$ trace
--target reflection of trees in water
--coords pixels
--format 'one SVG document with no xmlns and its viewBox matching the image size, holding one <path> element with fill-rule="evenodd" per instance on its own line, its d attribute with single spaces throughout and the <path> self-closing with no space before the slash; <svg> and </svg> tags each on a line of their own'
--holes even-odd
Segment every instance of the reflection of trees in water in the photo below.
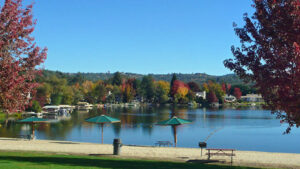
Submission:
<svg viewBox="0 0 300 169">
<path fill-rule="evenodd" d="M 22 126 L 26 125 L 25 124 L 21 124 L 17 123 L 16 122 L 17 119 L 11 119 L 9 120 L 5 120 L 5 123 L 2 123 L 0 129 L 0 136 L 3 137 L 15 137 L 20 134 L 22 134 Z"/>
<path fill-rule="evenodd" d="M 143 132 L 148 134 L 151 135 L 153 128 L 157 121 L 161 119 L 168 118 L 169 112 L 169 108 L 167 107 L 161 106 L 155 107 L 157 106 L 141 106 L 137 107 L 111 107 L 107 109 L 106 114 L 107 114 L 113 117 L 118 118 L 121 120 L 121 124 L 114 124 L 113 127 L 112 127 L 116 135 L 120 135 L 121 129 L 124 128 L 129 128 L 136 129 L 141 128 Z"/>
<path fill-rule="evenodd" d="M 77 127 L 79 130 L 79 132 L 82 128 L 83 127 L 91 127 L 90 125 L 86 125 L 84 122 L 85 119 L 91 116 L 90 115 L 89 113 L 74 111 L 73 111 L 71 115 L 71 118 L 67 120 L 63 120 L 56 123 L 44 124 L 40 124 L 39 128 L 38 126 L 38 131 L 42 131 L 45 135 L 46 139 L 58 139 L 56 138 L 62 139 L 66 139 L 66 137 L 73 129 Z"/>
<path fill-rule="evenodd" d="M 120 136 L 121 128 L 121 124 L 119 123 L 115 123 L 117 124 L 113 124 L 112 127 L 115 135 L 118 137 Z"/>
<path fill-rule="evenodd" d="M 55 123 L 51 123 L 42 127 L 40 126 L 38 129 L 38 131 L 43 131 L 46 137 L 46 139 L 55 139 L 59 138 L 61 139 L 65 139 L 67 134 L 72 130 L 74 126 L 73 126 L 72 122 L 68 121 L 62 121 Z"/>
<path fill-rule="evenodd" d="M 172 106 L 171 111 L 169 118 L 174 117 L 172 116 L 176 116 L 183 119 L 188 119 L 188 116 L 187 111 L 188 111 L 187 107 L 179 106 Z"/>
</svg>

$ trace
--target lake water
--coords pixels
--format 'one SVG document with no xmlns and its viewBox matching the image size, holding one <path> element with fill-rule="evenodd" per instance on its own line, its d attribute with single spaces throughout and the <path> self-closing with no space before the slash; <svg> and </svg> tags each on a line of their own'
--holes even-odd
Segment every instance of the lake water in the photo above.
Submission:
<svg viewBox="0 0 300 169">
<path fill-rule="evenodd" d="M 243 109 L 219 109 L 215 110 L 205 109 L 193 109 L 185 107 L 179 107 L 175 108 L 169 107 L 140 107 L 136 108 L 113 108 L 98 110 L 93 110 L 88 113 L 77 112 L 73 112 L 71 119 L 56 123 L 36 125 L 36 136 L 38 139 L 59 140 L 99 143 L 101 142 L 101 127 L 97 124 L 84 123 L 84 119 L 102 114 L 103 113 L 110 116 L 121 119 L 121 123 L 104 125 L 104 143 L 111 144 L 114 138 L 120 138 L 123 144 L 138 145 L 148 145 L 152 146 L 158 141 L 169 141 L 173 142 L 173 133 L 171 126 L 161 126 L 155 125 L 158 121 L 166 120 L 170 117 L 172 113 L 179 117 L 193 121 L 193 123 L 180 126 L 177 129 L 178 147 L 198 147 L 198 142 L 206 140 L 208 148 L 231 148 L 239 150 L 243 150 L 275 152 L 300 153 L 300 129 L 293 128 L 291 134 L 282 135 L 287 126 L 280 124 L 279 120 L 267 110 L 251 108 Z M 14 137 L 19 134 L 26 134 L 30 132 L 30 126 L 25 124 L 19 124 L 14 123 L 1 126 L 0 131 L 0 137 Z"/>
</svg>

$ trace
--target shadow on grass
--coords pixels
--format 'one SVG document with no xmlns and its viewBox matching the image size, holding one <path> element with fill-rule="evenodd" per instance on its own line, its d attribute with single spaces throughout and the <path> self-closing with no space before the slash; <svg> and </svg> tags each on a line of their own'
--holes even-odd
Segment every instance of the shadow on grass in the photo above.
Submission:
<svg viewBox="0 0 300 169">
<path fill-rule="evenodd" d="M 63 144 L 79 144 L 81 143 L 68 142 L 61 142 L 55 141 L 57 142 L 50 142 L 50 143 Z"/>
<path fill-rule="evenodd" d="M 191 163 L 203 163 L 201 164 L 206 163 L 222 163 L 220 162 L 224 163 L 224 160 L 223 162 L 219 160 L 189 160 L 186 162 Z"/>
<path fill-rule="evenodd" d="M 195 163 L 183 163 L 167 162 L 153 161 L 131 160 L 118 159 L 100 158 L 96 158 L 74 157 L 70 157 L 66 156 L 62 157 L 37 157 L 15 156 L 0 156 L 0 163 L 4 161 L 35 163 L 41 165 L 59 165 L 63 166 L 92 167 L 108 168 L 121 169 L 154 169 L 152 168 L 159 169 L 182 169 L 195 168 L 202 169 L 206 168 L 210 169 L 215 168 L 221 168 L 225 169 L 234 168 L 248 168 L 246 167 L 242 167 L 220 166 L 203 164 Z"/>
</svg>

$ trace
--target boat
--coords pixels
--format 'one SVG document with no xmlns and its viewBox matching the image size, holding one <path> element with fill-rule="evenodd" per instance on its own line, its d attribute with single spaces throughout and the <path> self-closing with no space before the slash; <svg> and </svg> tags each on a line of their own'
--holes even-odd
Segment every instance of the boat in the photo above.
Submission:
<svg viewBox="0 0 300 169">
<path fill-rule="evenodd" d="M 24 118 L 31 117 L 35 117 L 42 118 L 43 114 L 42 116 L 42 113 L 29 112 L 25 112 L 23 113 L 22 114 L 23 119 Z"/>
<path fill-rule="evenodd" d="M 44 112 L 49 112 L 47 113 L 52 112 L 58 112 L 60 110 L 60 106 L 52 105 L 46 105 L 48 106 L 44 106 L 43 109 Z"/>
<path fill-rule="evenodd" d="M 59 105 L 60 109 L 68 110 L 67 111 L 68 113 L 72 113 L 72 112 L 75 108 L 75 106 L 67 105 Z"/>
<path fill-rule="evenodd" d="M 78 102 L 77 107 L 76 106 L 77 110 L 81 111 L 84 110 L 89 110 L 93 109 L 93 105 L 88 103 L 89 102 Z"/>
<path fill-rule="evenodd" d="M 47 105 L 49 106 L 44 106 L 43 109 L 42 117 L 46 119 L 48 119 L 56 121 L 60 121 L 62 119 L 67 119 L 72 116 L 69 114 L 72 112 L 73 108 L 72 106 L 68 105 L 61 105 L 57 106 L 53 105 Z"/>
</svg>

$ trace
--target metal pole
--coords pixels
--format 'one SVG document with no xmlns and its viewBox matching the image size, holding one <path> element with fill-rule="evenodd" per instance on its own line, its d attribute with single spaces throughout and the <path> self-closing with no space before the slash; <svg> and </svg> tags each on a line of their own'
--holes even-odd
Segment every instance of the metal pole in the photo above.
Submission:
<svg viewBox="0 0 300 169">
<path fill-rule="evenodd" d="M 32 139 L 34 139 L 35 134 L 34 123 L 32 123 Z"/>
<path fill-rule="evenodd" d="M 177 146 L 177 130 L 176 132 L 177 125 L 172 125 L 173 130 L 174 134 L 174 144 L 176 148 Z"/>
<path fill-rule="evenodd" d="M 103 128 L 104 124 L 102 122 L 101 125 L 101 131 L 102 129 L 101 139 L 102 145 L 103 143 Z"/>
<path fill-rule="evenodd" d="M 202 155 L 202 150 L 203 148 L 201 146 L 201 157 Z"/>
</svg>

